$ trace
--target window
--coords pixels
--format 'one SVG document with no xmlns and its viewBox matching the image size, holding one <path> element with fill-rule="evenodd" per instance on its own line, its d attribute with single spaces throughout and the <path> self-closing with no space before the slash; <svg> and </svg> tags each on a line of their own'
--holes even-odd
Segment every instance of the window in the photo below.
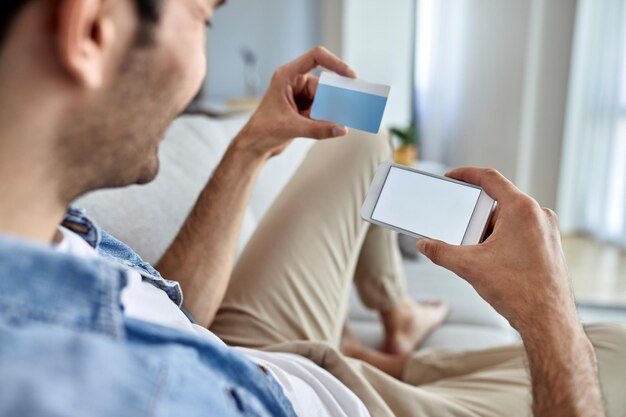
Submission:
<svg viewBox="0 0 626 417">
<path fill-rule="evenodd" d="M 626 248 L 626 0 L 605 1 L 581 0 L 577 18 L 567 123 L 559 203 L 559 212 L 564 232 L 582 232 L 606 241 L 617 243 Z"/>
</svg>

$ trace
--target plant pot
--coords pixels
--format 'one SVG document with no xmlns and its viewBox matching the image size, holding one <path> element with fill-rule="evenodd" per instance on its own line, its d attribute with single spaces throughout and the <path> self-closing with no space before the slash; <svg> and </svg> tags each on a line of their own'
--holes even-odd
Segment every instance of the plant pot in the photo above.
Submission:
<svg viewBox="0 0 626 417">
<path fill-rule="evenodd" d="M 418 155 L 418 150 L 416 146 L 412 145 L 402 145 L 394 150 L 394 159 L 396 163 L 407 166 L 412 166 L 417 161 Z"/>
</svg>

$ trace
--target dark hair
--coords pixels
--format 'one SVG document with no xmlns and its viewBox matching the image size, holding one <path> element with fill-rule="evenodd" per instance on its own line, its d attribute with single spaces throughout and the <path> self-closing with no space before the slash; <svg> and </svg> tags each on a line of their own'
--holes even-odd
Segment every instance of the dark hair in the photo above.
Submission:
<svg viewBox="0 0 626 417">
<path fill-rule="evenodd" d="M 2 43 L 5 37 L 11 22 L 17 15 L 19 11 L 25 4 L 27 0 L 7 0 L 0 2 L 0 43 Z"/>
<path fill-rule="evenodd" d="M 11 25 L 21 10 L 30 0 L 0 0 L 0 46 L 2 46 Z M 142 23 L 146 24 L 145 26 L 153 25 L 158 23 L 160 16 L 160 12 L 162 0 L 133 0 L 139 17 Z M 144 28 L 141 29 L 140 37 L 144 38 L 147 34 Z"/>
<path fill-rule="evenodd" d="M 152 44 L 153 38 L 153 27 L 159 23 L 162 0 L 133 0 L 140 19 L 142 24 L 139 31 L 135 44 L 138 46 L 148 46 Z"/>
</svg>

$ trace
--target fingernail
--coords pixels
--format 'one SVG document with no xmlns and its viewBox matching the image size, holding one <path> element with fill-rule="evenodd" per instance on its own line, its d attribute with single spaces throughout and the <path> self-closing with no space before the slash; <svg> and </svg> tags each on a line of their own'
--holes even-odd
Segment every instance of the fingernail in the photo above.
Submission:
<svg viewBox="0 0 626 417">
<path fill-rule="evenodd" d="M 347 130 L 345 128 L 337 127 L 333 127 L 333 128 L 332 132 L 334 137 L 336 137 L 343 136 L 347 134 Z"/>
<path fill-rule="evenodd" d="M 416 247 L 419 252 L 423 254 L 425 249 L 426 241 L 425 239 L 421 238 L 416 241 Z"/>
</svg>

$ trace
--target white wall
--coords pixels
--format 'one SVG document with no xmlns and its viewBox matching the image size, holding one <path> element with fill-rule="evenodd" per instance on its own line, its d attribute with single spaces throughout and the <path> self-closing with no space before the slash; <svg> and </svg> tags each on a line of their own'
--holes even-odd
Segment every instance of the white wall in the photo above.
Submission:
<svg viewBox="0 0 626 417">
<path fill-rule="evenodd" d="M 242 46 L 248 46 L 260 56 L 260 71 L 261 91 L 264 91 L 275 69 L 279 66 L 292 60 L 320 42 L 319 29 L 319 5 L 317 0 L 232 0 L 217 11 L 209 37 L 208 47 L 208 72 L 204 94 L 214 98 L 240 98 L 245 93 L 243 63 L 240 54 Z"/>
<path fill-rule="evenodd" d="M 432 31 L 430 61 L 420 100 L 425 138 L 423 153 L 425 158 L 440 161 L 452 166 L 470 165 L 495 167 L 546 206 L 555 207 L 556 201 L 560 155 L 566 106 L 572 34 L 576 0 L 536 0 L 528 1 L 470 0 L 460 3 L 454 0 L 423 0 L 433 5 L 430 11 L 436 23 Z"/>
<path fill-rule="evenodd" d="M 522 99 L 530 9 L 528 1 L 469 0 L 461 10 L 456 1 L 448 1 L 449 7 L 440 6 L 435 12 L 438 26 L 434 29 L 430 76 L 425 85 L 420 102 L 425 136 L 423 147 L 423 157 L 446 163 L 451 166 L 473 165 L 495 167 L 511 178 L 516 174 L 518 140 L 522 110 Z"/>
<path fill-rule="evenodd" d="M 358 73 L 360 78 L 374 82 L 388 84 L 392 86 L 384 121 L 385 125 L 405 124 L 411 120 L 412 68 L 414 25 L 414 0 L 394 0 L 390 2 L 383 2 L 379 0 L 343 0 L 342 56 Z"/>
<path fill-rule="evenodd" d="M 533 0 L 533 30 L 529 44 L 529 57 L 525 87 L 524 108 L 520 137 L 520 147 L 516 180 L 520 188 L 534 197 L 544 206 L 556 208 L 568 96 L 569 92 L 569 80 L 577 5 L 577 0 Z"/>
<path fill-rule="evenodd" d="M 320 11 L 319 18 L 320 40 L 320 44 L 324 46 L 339 56 L 343 56 L 343 38 L 344 4 L 345 0 L 319 0 Z"/>
</svg>

